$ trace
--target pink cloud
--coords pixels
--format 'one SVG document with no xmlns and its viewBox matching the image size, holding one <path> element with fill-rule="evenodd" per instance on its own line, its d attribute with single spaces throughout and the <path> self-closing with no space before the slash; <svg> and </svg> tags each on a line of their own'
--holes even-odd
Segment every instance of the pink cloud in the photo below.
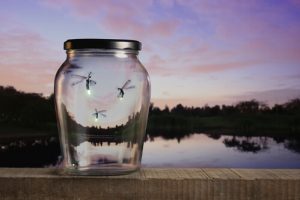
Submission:
<svg viewBox="0 0 300 200">
<path fill-rule="evenodd" d="M 13 86 L 23 91 L 30 92 L 35 92 L 42 93 L 46 95 L 53 93 L 53 82 L 55 73 L 55 69 L 53 72 L 45 72 L 44 67 L 54 67 L 59 66 L 59 63 L 51 62 L 43 62 L 43 65 L 39 64 L 23 64 L 5 65 L 1 65 L 0 72 L 0 85 L 8 86 L 9 85 Z"/>
<path fill-rule="evenodd" d="M 85 1 L 79 0 L 48 0 L 40 2 L 39 3 L 52 9 L 61 10 L 68 10 L 72 12 L 73 14 L 78 15 L 82 17 L 89 16 L 97 16 L 99 12 L 99 7 L 106 4 L 109 1 L 103 0 L 89 0 Z"/>
<path fill-rule="evenodd" d="M 149 60 L 144 64 L 146 65 L 148 70 L 149 70 L 150 74 L 156 74 L 163 75 L 163 74 L 167 75 L 169 71 L 166 65 L 167 65 L 167 62 L 164 60 L 158 55 L 154 55 L 149 58 Z"/>
<path fill-rule="evenodd" d="M 13 61 L 20 57 L 21 56 L 24 58 L 39 58 L 41 52 L 40 50 L 44 44 L 45 41 L 39 34 L 22 29 L 10 29 L 9 31 L 1 32 L 0 37 L 0 54 L 3 55 L 10 56 L 8 57 L 4 57 L 4 60 L 8 61 L 9 60 Z M 3 62 L 3 58 L 2 60 L 0 62 Z"/>
<path fill-rule="evenodd" d="M 16 27 L 18 28 L 13 28 L 4 31 L 0 31 L 0 85 L 12 85 L 24 91 L 32 92 L 33 91 L 48 94 L 53 91 L 53 86 L 52 88 L 55 73 L 60 64 L 59 61 L 51 59 L 57 53 L 51 49 L 51 44 L 38 33 L 22 28 Z"/>
<path fill-rule="evenodd" d="M 300 8 L 300 0 L 289 0 L 292 5 L 299 6 Z"/>
<path fill-rule="evenodd" d="M 274 2 L 270 5 L 263 1 L 240 1 L 236 0 L 232 1 L 222 1 L 224 0 L 214 1 L 205 0 L 201 1 L 184 1 L 178 0 L 177 2 L 182 6 L 187 8 L 199 18 L 213 28 L 213 31 L 211 35 L 208 39 L 212 38 L 212 43 L 217 40 L 223 46 L 228 47 L 225 51 L 231 51 L 235 50 L 237 54 L 244 55 L 244 57 L 251 56 L 266 60 L 279 59 L 282 61 L 289 61 L 294 60 L 299 61 L 300 57 L 297 58 L 297 53 L 299 56 L 300 49 L 299 45 L 300 25 L 300 21 L 292 14 L 290 9 L 293 5 L 297 4 L 298 0 L 290 0 L 291 4 L 288 2 Z M 219 45 L 216 45 L 216 51 L 220 50 Z"/>
<path fill-rule="evenodd" d="M 224 72 L 224 71 L 240 69 L 256 66 L 260 64 L 264 62 L 262 60 L 252 61 L 254 60 L 244 61 L 224 61 L 219 63 L 197 64 L 188 63 L 186 64 L 182 63 L 178 63 L 178 61 L 176 60 L 166 60 L 162 58 L 162 57 L 158 55 L 155 55 L 150 57 L 148 61 L 147 60 L 146 65 L 149 70 L 150 74 L 156 75 L 167 76 L 173 75 L 178 76 L 196 76 L 199 74 L 203 74 L 219 72 Z"/>
<path fill-rule="evenodd" d="M 164 19 L 154 20 L 151 15 L 151 14 L 147 12 L 147 7 L 151 4 L 147 4 L 141 7 L 136 7 L 136 4 L 130 4 L 122 7 L 114 5 L 108 4 L 109 8 L 104 17 L 100 18 L 100 22 L 99 25 L 107 28 L 110 32 L 115 33 L 124 37 L 129 36 L 133 38 L 140 39 L 148 38 L 148 40 L 152 40 L 158 38 L 165 38 L 169 37 L 174 34 L 176 30 L 179 26 L 179 21 L 175 19 Z"/>
<path fill-rule="evenodd" d="M 100 1 L 94 0 L 90 0 L 86 1 L 82 0 L 63 0 L 59 2 L 59 9 L 68 9 L 72 14 L 84 17 L 89 17 L 90 19 L 98 22 L 100 28 L 110 32 L 117 36 L 136 38 L 138 39 L 145 38 L 152 38 L 160 37 L 164 38 L 169 37 L 173 34 L 179 25 L 179 20 L 173 18 L 167 19 L 159 19 L 154 18 L 153 13 L 149 10 L 153 4 L 153 0 L 133 1 L 114 1 L 104 0 Z M 49 5 L 51 7 L 56 7 L 58 2 L 47 1 L 45 5 Z"/>
<path fill-rule="evenodd" d="M 150 39 L 163 37 L 163 38 L 171 36 L 175 31 L 178 26 L 178 22 L 176 21 L 160 20 L 162 21 L 151 22 L 147 24 L 144 24 L 134 19 L 130 20 L 126 19 L 119 18 L 121 17 L 109 16 L 101 23 L 111 31 L 115 33 L 120 33 L 117 35 L 122 35 L 126 37 L 126 35 L 131 35 L 132 38 L 142 39 L 146 38 Z"/>
<path fill-rule="evenodd" d="M 240 62 L 236 62 L 224 63 L 214 64 L 198 65 L 191 68 L 190 67 L 190 72 L 193 73 L 210 73 L 219 72 L 236 69 L 239 69 L 252 66 L 260 63 L 261 62 L 253 61 L 247 61 L 249 62 L 242 61 L 238 61 Z"/>
<path fill-rule="evenodd" d="M 62 7 L 68 8 L 75 14 L 81 15 L 84 16 L 92 16 L 96 15 L 101 16 L 102 14 L 105 15 L 110 13 L 116 15 L 126 17 L 126 18 L 144 14 L 145 15 L 144 11 L 151 5 L 153 1 L 152 0 L 134 1 L 121 1 L 99 0 L 64 0 L 53 3 L 52 4 L 52 0 L 48 0 L 48 4 L 52 5 L 55 4 L 54 6 L 58 4 Z"/>
<path fill-rule="evenodd" d="M 232 102 L 236 102 L 254 99 L 267 103 L 269 106 L 273 106 L 275 104 L 280 104 L 285 103 L 289 100 L 297 98 L 300 98 L 300 90 L 298 89 L 285 88 L 283 89 L 277 89 L 260 91 L 256 91 L 246 92 L 242 94 L 234 96 L 226 96 L 225 98 L 231 101 Z"/>
</svg>

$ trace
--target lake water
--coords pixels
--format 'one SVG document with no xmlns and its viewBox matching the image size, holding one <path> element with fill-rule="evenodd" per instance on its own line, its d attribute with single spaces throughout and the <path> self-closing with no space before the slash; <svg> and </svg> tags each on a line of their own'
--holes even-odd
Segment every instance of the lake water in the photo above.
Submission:
<svg viewBox="0 0 300 200">
<path fill-rule="evenodd" d="M 220 138 L 214 139 L 205 134 L 192 134 L 180 140 L 180 142 L 176 139 L 167 140 L 160 137 L 153 138 L 153 141 L 147 141 L 144 145 L 144 151 L 142 161 L 143 167 L 221 167 L 244 168 L 300 168 L 300 150 L 298 153 L 300 141 L 288 140 L 282 140 L 279 142 L 270 137 L 248 137 L 226 136 L 220 136 Z M 298 144 L 293 146 L 290 144 L 294 144 Z M 290 145 L 293 147 L 289 149 Z"/>
<path fill-rule="evenodd" d="M 195 133 L 173 139 L 166 139 L 161 136 L 148 138 L 144 145 L 142 164 L 143 167 L 217 167 L 240 168 L 300 168 L 300 139 L 290 138 L 266 137 L 243 137 L 230 135 Z M 12 141 L 0 139 L 0 167 L 49 167 L 56 165 L 60 154 L 59 145 L 59 140 L 55 137 L 46 137 L 42 138 L 32 138 L 20 139 Z"/>
</svg>

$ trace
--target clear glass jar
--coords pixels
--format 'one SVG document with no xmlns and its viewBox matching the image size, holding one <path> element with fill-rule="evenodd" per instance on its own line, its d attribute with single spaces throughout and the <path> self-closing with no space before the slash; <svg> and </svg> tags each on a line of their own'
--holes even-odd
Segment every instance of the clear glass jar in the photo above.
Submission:
<svg viewBox="0 0 300 200">
<path fill-rule="evenodd" d="M 67 59 L 58 70 L 55 80 L 55 93 L 56 107 L 62 152 L 64 159 L 63 164 L 65 172 L 70 174 L 87 175 L 110 175 L 125 174 L 137 170 L 140 166 L 148 114 L 150 99 L 150 83 L 148 73 L 138 59 L 138 52 L 141 48 L 141 42 L 130 40 L 90 39 L 75 39 L 64 42 L 64 49 L 67 50 Z"/>
</svg>

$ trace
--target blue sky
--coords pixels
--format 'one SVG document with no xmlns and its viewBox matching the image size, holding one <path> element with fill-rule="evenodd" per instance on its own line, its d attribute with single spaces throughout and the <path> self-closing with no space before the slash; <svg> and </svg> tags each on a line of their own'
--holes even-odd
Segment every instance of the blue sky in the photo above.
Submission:
<svg viewBox="0 0 300 200">
<path fill-rule="evenodd" d="M 202 0 L 198 1 L 168 0 L 159 1 L 151 0 L 138 1 L 80 0 L 50 0 L 40 1 L 32 0 L 22 1 L 13 0 L 0 2 L 0 85 L 13 85 L 19 90 L 42 93 L 46 95 L 52 94 L 54 76 L 56 71 L 65 58 L 65 54 L 62 48 L 63 41 L 72 38 L 119 38 L 140 40 L 143 44 L 143 49 L 140 54 L 140 58 L 149 72 L 152 82 L 152 101 L 161 108 L 165 105 L 173 106 L 179 103 L 191 106 L 201 106 L 205 104 L 231 104 L 243 100 L 255 98 L 270 104 L 281 103 L 295 97 L 300 97 L 300 1 L 296 0 L 282 1 L 246 1 Z"/>
</svg>

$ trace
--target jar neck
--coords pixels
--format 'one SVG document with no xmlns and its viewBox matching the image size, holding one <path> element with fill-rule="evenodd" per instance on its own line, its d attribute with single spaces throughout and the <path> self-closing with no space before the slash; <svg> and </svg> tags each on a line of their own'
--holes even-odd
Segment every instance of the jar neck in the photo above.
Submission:
<svg viewBox="0 0 300 200">
<path fill-rule="evenodd" d="M 136 50 L 127 50 L 109 49 L 71 49 L 66 51 L 67 57 L 68 58 L 72 58 L 80 56 L 114 56 L 119 58 L 136 57 L 137 57 L 138 53 L 138 51 Z"/>
</svg>

